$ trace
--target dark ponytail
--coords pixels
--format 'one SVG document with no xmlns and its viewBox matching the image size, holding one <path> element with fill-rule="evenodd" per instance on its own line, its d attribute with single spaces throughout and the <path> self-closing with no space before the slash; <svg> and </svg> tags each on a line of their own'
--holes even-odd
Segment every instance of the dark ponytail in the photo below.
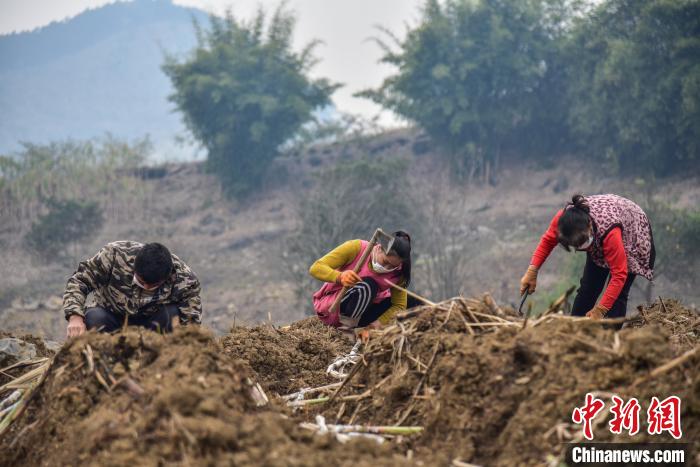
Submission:
<svg viewBox="0 0 700 467">
<path fill-rule="evenodd" d="M 409 234 L 404 231 L 397 231 L 393 233 L 395 239 L 391 248 L 388 254 L 394 254 L 402 259 L 402 270 L 404 282 L 403 287 L 408 289 L 411 279 L 411 239 Z"/>
<path fill-rule="evenodd" d="M 584 196 L 580 194 L 575 194 L 566 206 L 558 221 L 558 242 L 569 252 L 571 247 L 575 248 L 585 243 L 588 239 L 588 230 L 590 223 L 590 209 Z"/>
<path fill-rule="evenodd" d="M 585 212 L 587 215 L 590 211 L 590 209 L 587 202 L 585 198 L 582 194 L 576 194 L 572 196 L 572 201 L 566 205 L 576 209 Z"/>
</svg>

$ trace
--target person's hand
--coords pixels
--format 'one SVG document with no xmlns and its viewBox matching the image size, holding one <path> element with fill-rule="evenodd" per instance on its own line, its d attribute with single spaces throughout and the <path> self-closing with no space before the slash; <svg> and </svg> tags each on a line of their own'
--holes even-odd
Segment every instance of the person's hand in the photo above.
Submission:
<svg viewBox="0 0 700 467">
<path fill-rule="evenodd" d="M 79 315 L 71 315 L 67 327 L 67 337 L 69 338 L 76 337 L 82 335 L 86 331 L 86 327 L 85 322 L 83 317 Z"/>
<path fill-rule="evenodd" d="M 362 280 L 360 276 L 355 272 L 351 270 L 345 270 L 340 273 L 339 280 L 340 284 L 345 287 L 351 287 Z"/>
<path fill-rule="evenodd" d="M 369 341 L 370 335 L 370 331 L 375 330 L 381 329 L 382 324 L 379 320 L 375 320 L 375 321 L 363 328 L 357 331 L 357 336 L 365 345 Z"/>
<path fill-rule="evenodd" d="M 537 281 L 538 270 L 534 265 L 530 265 L 524 275 L 521 279 L 520 284 L 520 295 L 522 295 L 527 291 L 531 294 L 535 292 Z"/>
<path fill-rule="evenodd" d="M 364 328 L 357 332 L 357 337 L 365 344 L 369 341 L 370 329 L 368 328 Z"/>
<path fill-rule="evenodd" d="M 606 315 L 608 311 L 606 308 L 599 305 L 595 305 L 591 310 L 586 313 L 586 317 L 595 320 L 603 319 Z"/>
</svg>

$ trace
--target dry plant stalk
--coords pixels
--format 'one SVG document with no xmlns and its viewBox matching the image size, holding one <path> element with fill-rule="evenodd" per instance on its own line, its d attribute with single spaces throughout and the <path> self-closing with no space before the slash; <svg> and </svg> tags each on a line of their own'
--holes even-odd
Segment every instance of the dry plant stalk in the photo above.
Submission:
<svg viewBox="0 0 700 467">
<path fill-rule="evenodd" d="M 694 357 L 700 349 L 700 345 L 675 358 L 651 371 L 650 373 L 637 379 L 633 384 L 634 387 L 641 383 L 654 378 L 675 368 L 683 364 Z"/>
<path fill-rule="evenodd" d="M 413 392 L 412 399 L 414 399 L 404 413 L 403 413 L 395 424 L 395 426 L 400 426 L 406 419 L 412 411 L 415 405 L 415 398 L 418 394 L 433 365 L 440 346 L 440 342 L 439 341 L 435 343 L 433 352 L 426 369 Z"/>
<path fill-rule="evenodd" d="M 0 438 L 6 432 L 15 420 L 19 419 L 26 409 L 29 403 L 35 395 L 45 380 L 53 363 L 53 359 L 48 359 L 38 367 L 17 378 L 13 381 L 3 386 L 0 391 L 13 388 L 13 386 L 19 386 L 14 389 L 22 389 L 23 393 L 21 398 L 18 402 L 14 403 L 13 407 L 0 422 Z"/>
</svg>

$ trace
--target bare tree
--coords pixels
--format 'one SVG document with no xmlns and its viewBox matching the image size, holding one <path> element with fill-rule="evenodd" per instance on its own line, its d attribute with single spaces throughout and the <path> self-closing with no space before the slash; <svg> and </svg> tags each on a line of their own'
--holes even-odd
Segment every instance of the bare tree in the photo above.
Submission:
<svg viewBox="0 0 700 467">
<path fill-rule="evenodd" d="M 418 289 L 437 299 L 442 299 L 458 295 L 463 292 L 468 265 L 464 257 L 469 245 L 471 232 L 464 213 L 463 199 L 458 192 L 450 188 L 449 175 L 443 174 L 440 182 L 422 186 L 422 191 L 417 195 L 421 201 L 421 212 L 422 224 L 420 235 L 421 240 L 414 275 L 417 279 L 414 283 Z"/>
</svg>

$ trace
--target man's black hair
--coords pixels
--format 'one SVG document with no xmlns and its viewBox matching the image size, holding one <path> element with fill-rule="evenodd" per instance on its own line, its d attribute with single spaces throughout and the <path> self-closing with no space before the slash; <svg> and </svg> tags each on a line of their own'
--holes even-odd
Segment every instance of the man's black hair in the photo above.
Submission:
<svg viewBox="0 0 700 467">
<path fill-rule="evenodd" d="M 172 256 L 168 249 L 163 245 L 159 243 L 148 243 L 142 247 L 135 259 L 135 271 L 143 282 L 149 285 L 159 283 L 167 279 L 173 270 L 173 265 Z"/>
</svg>

